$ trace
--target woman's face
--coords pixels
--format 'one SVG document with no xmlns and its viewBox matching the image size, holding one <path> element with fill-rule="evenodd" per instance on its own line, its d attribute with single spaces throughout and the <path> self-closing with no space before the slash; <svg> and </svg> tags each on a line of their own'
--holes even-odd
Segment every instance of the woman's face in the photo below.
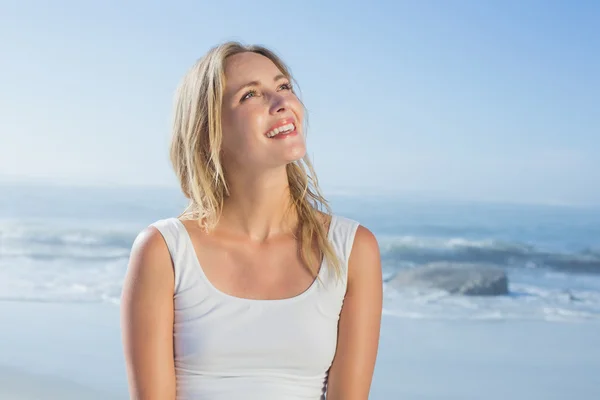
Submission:
<svg viewBox="0 0 600 400">
<path fill-rule="evenodd" d="M 222 142 L 223 162 L 226 168 L 243 168 L 247 170 L 262 170 L 281 166 L 302 158 L 306 151 L 302 122 L 303 118 L 303 108 L 299 100 L 292 90 L 290 82 L 269 58 L 252 52 L 245 52 L 229 57 L 225 65 L 226 84 L 223 98 L 222 115 L 223 138 Z"/>
</svg>

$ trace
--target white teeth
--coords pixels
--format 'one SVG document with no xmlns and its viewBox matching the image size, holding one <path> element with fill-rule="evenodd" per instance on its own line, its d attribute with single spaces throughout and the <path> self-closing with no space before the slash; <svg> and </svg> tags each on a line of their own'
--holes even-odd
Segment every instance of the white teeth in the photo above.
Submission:
<svg viewBox="0 0 600 400">
<path fill-rule="evenodd" d="M 292 123 L 276 128 L 270 131 L 265 135 L 270 138 L 271 138 L 275 136 L 280 133 L 290 131 L 294 129 L 295 127 L 293 123 Z"/>
</svg>

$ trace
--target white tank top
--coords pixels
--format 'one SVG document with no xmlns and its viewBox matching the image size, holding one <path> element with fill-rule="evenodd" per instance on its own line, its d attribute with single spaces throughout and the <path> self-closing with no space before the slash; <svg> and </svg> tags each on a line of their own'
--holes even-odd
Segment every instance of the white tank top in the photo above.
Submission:
<svg viewBox="0 0 600 400">
<path fill-rule="evenodd" d="M 320 267 L 319 278 L 304 292 L 294 297 L 280 300 L 259 300 L 239 298 L 223 293 L 213 286 L 202 270 L 187 230 L 178 218 L 163 219 L 151 224 L 160 231 L 168 247 L 174 266 L 175 285 L 174 290 L 174 351 L 178 400 L 229 400 L 233 399 L 256 400 L 315 400 L 324 399 L 328 374 L 336 349 L 338 321 L 346 289 L 348 260 L 358 223 L 338 216 L 333 216 L 328 233 L 329 240 L 341 261 L 342 279 L 337 279 L 332 268 L 328 268 L 325 259 Z"/>
</svg>

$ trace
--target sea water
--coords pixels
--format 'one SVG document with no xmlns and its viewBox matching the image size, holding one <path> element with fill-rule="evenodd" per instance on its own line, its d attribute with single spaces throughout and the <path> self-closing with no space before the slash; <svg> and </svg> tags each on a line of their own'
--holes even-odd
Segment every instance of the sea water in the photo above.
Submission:
<svg viewBox="0 0 600 400">
<path fill-rule="evenodd" d="M 331 201 L 334 212 L 359 221 L 375 233 L 380 243 L 385 281 L 391 279 L 397 271 L 442 261 L 491 265 L 503 268 L 508 275 L 509 292 L 507 296 L 484 297 L 458 296 L 434 290 L 423 291 L 407 287 L 400 290 L 385 285 L 385 313 L 401 318 L 466 319 L 510 319 L 577 320 L 598 319 L 600 315 L 600 209 L 557 206 L 478 204 L 408 200 L 387 197 L 337 196 Z M 12 188 L 13 202 L 0 209 L 0 300 L 63 302 L 104 302 L 117 304 L 132 242 L 139 231 L 156 219 L 177 215 L 184 203 L 175 191 L 113 190 L 54 189 L 52 193 L 32 192 L 29 199 L 25 190 Z"/>
</svg>

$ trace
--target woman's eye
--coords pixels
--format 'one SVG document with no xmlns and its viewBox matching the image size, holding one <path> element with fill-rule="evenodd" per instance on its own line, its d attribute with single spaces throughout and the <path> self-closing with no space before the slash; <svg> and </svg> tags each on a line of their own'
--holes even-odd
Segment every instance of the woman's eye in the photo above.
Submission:
<svg viewBox="0 0 600 400">
<path fill-rule="evenodd" d="M 282 88 L 286 90 L 292 90 L 292 85 L 289 83 L 285 83 L 281 85 L 280 84 L 280 88 Z"/>
<path fill-rule="evenodd" d="M 252 90 L 248 92 L 241 98 L 241 101 L 243 101 L 255 96 L 256 95 L 256 91 Z"/>
</svg>

